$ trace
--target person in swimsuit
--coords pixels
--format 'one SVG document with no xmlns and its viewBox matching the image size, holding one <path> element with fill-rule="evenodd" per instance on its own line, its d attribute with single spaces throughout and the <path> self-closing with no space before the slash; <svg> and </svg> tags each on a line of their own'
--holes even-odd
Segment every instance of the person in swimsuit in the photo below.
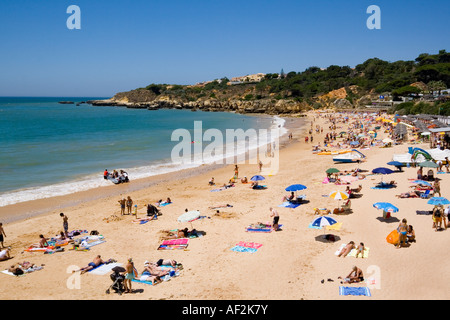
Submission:
<svg viewBox="0 0 450 320">
<path fill-rule="evenodd" d="M 433 196 L 436 196 L 436 194 L 440 194 L 439 195 L 441 198 L 440 184 L 438 178 L 437 179 L 436 177 L 433 185 L 433 189 L 434 191 Z"/>
<path fill-rule="evenodd" d="M 65 237 L 68 238 L 68 218 L 64 213 L 60 213 L 60 215 L 63 219 L 63 225 Z"/>
<path fill-rule="evenodd" d="M 364 252 L 365 248 L 364 243 L 361 242 L 357 249 L 357 250 L 355 258 L 358 258 L 359 254 L 361 254 L 361 258 L 363 258 L 364 254 Z"/>
<path fill-rule="evenodd" d="M 128 214 L 131 214 L 132 213 L 132 209 L 133 201 L 130 196 L 128 196 L 126 202 L 127 210 Z"/>
<path fill-rule="evenodd" d="M 6 235 L 3 228 L 3 224 L 1 222 L 0 224 L 0 242 L 3 249 L 4 247 L 4 237 L 6 237 Z"/>
<path fill-rule="evenodd" d="M 131 257 L 130 259 L 129 257 L 127 264 L 125 268 L 126 270 L 125 278 L 124 283 L 125 289 L 125 293 L 131 293 L 132 291 L 131 280 L 133 280 L 135 275 L 134 272 L 134 264 Z"/>
<path fill-rule="evenodd" d="M 398 229 L 397 229 L 399 233 L 399 241 L 397 244 L 396 248 L 400 248 L 404 242 L 406 244 L 408 228 L 407 221 L 405 217 L 399 225 Z"/>
<path fill-rule="evenodd" d="M 102 260 L 100 255 L 97 255 L 93 260 L 93 261 L 88 264 L 88 266 L 81 268 L 82 269 L 72 271 L 72 272 L 81 271 L 81 274 L 83 274 L 91 270 L 96 268 L 102 264 L 107 263 Z"/>
<path fill-rule="evenodd" d="M 126 198 L 122 199 L 118 201 L 120 205 L 121 211 L 121 215 L 124 215 L 125 213 L 126 199 L 124 199 Z"/>
<path fill-rule="evenodd" d="M 354 266 L 348 276 L 343 279 L 344 281 L 344 283 L 359 283 L 364 281 L 364 278 L 362 270 L 356 266 Z M 342 277 L 338 277 L 338 279 L 342 279 Z"/>
<path fill-rule="evenodd" d="M 354 241 L 350 241 L 340 252 L 338 255 L 338 257 L 342 257 L 341 256 L 345 257 L 349 254 L 351 250 L 355 248 L 355 244 Z"/>
<path fill-rule="evenodd" d="M 441 207 L 437 207 L 437 205 L 433 210 L 432 218 L 433 220 L 433 229 L 434 227 L 436 232 L 437 231 L 442 228 L 442 221 L 443 211 Z"/>
<path fill-rule="evenodd" d="M 270 217 L 273 217 L 273 228 L 275 231 L 279 231 L 279 215 L 277 211 L 273 208 L 271 207 L 270 209 L 271 213 Z"/>
</svg>

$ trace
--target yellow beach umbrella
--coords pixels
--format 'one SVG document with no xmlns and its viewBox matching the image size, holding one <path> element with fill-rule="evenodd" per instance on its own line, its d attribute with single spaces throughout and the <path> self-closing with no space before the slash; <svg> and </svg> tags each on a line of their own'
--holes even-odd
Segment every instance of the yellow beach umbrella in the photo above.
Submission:
<svg viewBox="0 0 450 320">
<path fill-rule="evenodd" d="M 349 198 L 349 196 L 346 192 L 338 191 L 334 191 L 329 194 L 330 199 L 331 198 L 337 200 L 345 200 Z"/>
</svg>

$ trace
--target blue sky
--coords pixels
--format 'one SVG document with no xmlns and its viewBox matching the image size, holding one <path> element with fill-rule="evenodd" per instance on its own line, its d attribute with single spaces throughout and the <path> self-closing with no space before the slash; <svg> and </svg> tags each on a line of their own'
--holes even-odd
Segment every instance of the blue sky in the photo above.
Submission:
<svg viewBox="0 0 450 320">
<path fill-rule="evenodd" d="M 420 53 L 437 53 L 441 48 L 450 51 L 450 16 L 447 0 L 420 1 L 380 0 L 316 0 L 244 0 L 238 1 L 196 0 L 9 0 L 0 2 L 0 96 L 75 96 L 106 97 L 153 83 L 188 84 L 224 77 L 232 77 L 261 72 L 266 73 L 302 71 L 311 66 L 347 65 L 352 67 L 374 57 L 390 61 L 415 59 Z M 381 30 L 370 30 L 365 26 L 369 15 L 365 12 L 370 5 L 378 5 L 381 10 Z M 65 24 L 70 15 L 65 12 L 71 4 L 81 8 L 81 30 L 69 30 Z"/>
</svg>

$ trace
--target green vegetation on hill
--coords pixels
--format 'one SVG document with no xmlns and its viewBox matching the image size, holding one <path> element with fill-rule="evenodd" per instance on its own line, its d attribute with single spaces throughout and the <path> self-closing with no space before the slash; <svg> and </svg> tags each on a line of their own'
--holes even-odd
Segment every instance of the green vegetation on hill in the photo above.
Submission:
<svg viewBox="0 0 450 320">
<path fill-rule="evenodd" d="M 195 86 L 156 84 L 149 85 L 145 89 L 150 91 L 155 96 L 164 95 L 184 101 L 193 101 L 209 99 L 221 100 L 238 99 L 245 101 L 268 99 L 275 101 L 279 99 L 287 99 L 317 105 L 317 97 L 338 89 L 345 88 L 347 93 L 346 99 L 351 103 L 365 95 L 391 94 L 396 99 L 400 96 L 444 90 L 450 86 L 450 53 L 442 50 L 437 54 L 422 53 L 413 61 L 401 61 L 389 62 L 374 57 L 354 67 L 332 65 L 325 69 L 313 66 L 301 72 L 292 71 L 281 76 L 275 73 L 266 74 L 265 78 L 260 82 L 255 83 L 247 82 L 240 84 L 228 85 L 229 79 L 225 77 L 219 80 L 210 82 L 203 86 Z M 408 104 L 401 104 L 396 110 L 405 112 L 418 110 L 425 111 L 448 110 L 447 104 L 441 103 L 435 103 L 435 106 L 426 107 L 422 104 L 413 108 Z M 351 87 L 358 87 L 358 92 L 348 89 Z"/>
</svg>

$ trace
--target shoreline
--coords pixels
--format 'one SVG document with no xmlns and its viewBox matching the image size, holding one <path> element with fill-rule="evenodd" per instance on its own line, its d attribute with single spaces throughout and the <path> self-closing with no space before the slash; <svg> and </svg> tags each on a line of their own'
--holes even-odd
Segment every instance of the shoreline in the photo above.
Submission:
<svg viewBox="0 0 450 320">
<path fill-rule="evenodd" d="M 18 222 L 38 216 L 52 213 L 77 206 L 83 203 L 115 197 L 125 194 L 138 191 L 158 185 L 175 181 L 178 179 L 186 179 L 218 170 L 231 165 L 223 159 L 223 164 L 203 164 L 196 167 L 183 169 L 132 180 L 128 183 L 116 185 L 94 187 L 94 188 L 63 195 L 31 200 L 8 205 L 0 207 L 0 221 L 4 223 L 11 223 Z M 280 115 L 278 116 L 286 121 L 284 127 L 287 131 L 283 136 L 279 137 L 280 145 L 280 149 L 286 147 L 287 136 L 292 129 L 299 125 L 301 127 L 305 125 L 305 117 L 294 117 Z M 263 115 L 255 114 L 250 116 L 260 117 L 275 118 L 271 115 Z"/>
</svg>

